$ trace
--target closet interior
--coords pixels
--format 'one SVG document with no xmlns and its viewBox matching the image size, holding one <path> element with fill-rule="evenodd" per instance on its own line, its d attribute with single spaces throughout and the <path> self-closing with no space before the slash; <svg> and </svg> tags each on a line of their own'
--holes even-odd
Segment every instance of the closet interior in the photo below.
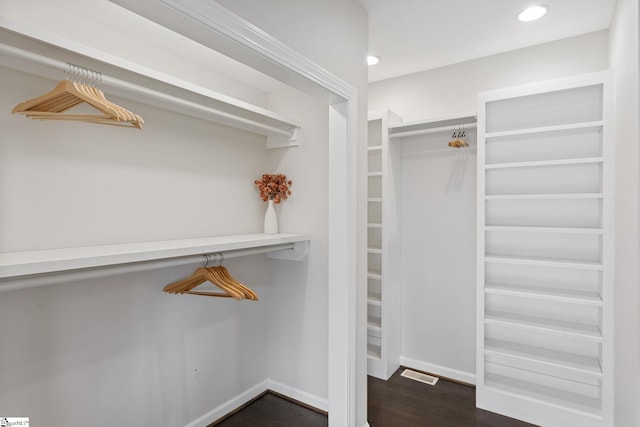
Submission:
<svg viewBox="0 0 640 427">
<path fill-rule="evenodd" d="M 479 93 L 477 113 L 405 123 L 388 111 L 369 113 L 369 374 L 383 379 L 388 372 L 377 367 L 384 361 L 475 384 L 478 407 L 541 425 L 610 425 L 612 417 L 612 189 L 609 75 L 605 72 Z M 385 311 L 386 302 L 395 298 L 401 301 L 387 306 L 400 312 Z M 470 354 L 475 354 L 475 366 L 469 366 Z M 464 142 L 456 140 L 463 134 L 468 137 Z"/>
<path fill-rule="evenodd" d="M 42 302 L 32 321 L 46 322 L 49 311 L 59 306 L 79 313 L 63 330 L 56 329 L 68 319 L 63 315 L 29 335 L 29 350 L 48 359 L 33 361 L 54 373 L 58 363 L 69 367 L 59 378 L 42 375 L 3 401 L 26 414 L 34 387 L 61 389 L 60 380 L 84 384 L 83 363 L 95 363 L 96 373 L 122 389 L 135 376 L 130 392 L 145 397 L 131 418 L 159 424 L 182 425 L 211 422 L 270 388 L 305 400 L 312 405 L 326 409 L 326 355 L 319 350 L 304 363 L 322 364 L 321 374 L 303 386 L 269 371 L 269 353 L 280 347 L 286 353 L 274 367 L 284 371 L 303 358 L 285 345 L 276 347 L 280 331 L 294 347 L 309 334 L 278 327 L 283 323 L 294 325 L 304 306 L 308 315 L 322 317 L 313 310 L 325 310 L 326 264 L 309 256 L 312 221 L 292 221 L 303 233 L 262 234 L 265 206 L 255 189 L 254 180 L 274 168 L 289 167 L 299 188 L 322 195 L 324 181 L 298 172 L 307 155 L 314 157 L 315 171 L 328 167 L 328 158 L 299 151 L 301 123 L 284 115 L 163 73 L 3 19 L 0 48 L 0 73 L 9 85 L 4 92 L 3 171 L 3 238 L 0 253 L 0 291 L 18 301 L 29 296 Z M 89 330 L 108 308 L 114 320 L 99 325 L 106 335 L 119 333 L 114 343 L 123 347 L 119 360 L 105 346 L 95 345 L 71 354 L 53 343 L 50 335 L 73 346 L 101 333 Z M 279 94 L 280 109 L 287 102 L 308 114 L 327 114 L 326 106 L 290 88 Z M 76 82 L 66 71 L 79 65 L 102 75 L 94 82 Z M 66 386 L 58 398 L 76 401 L 94 397 L 94 390 Z M 3 362 L 0 376 L 14 383 L 25 372 L 23 364 Z M 100 409 L 87 405 L 75 415 L 77 422 L 91 425 Z M 145 337 L 155 336 L 165 346 L 156 358 Z M 148 409 L 168 399 L 173 403 L 170 415 Z M 7 331 L 6 339 L 26 339 L 27 328 Z M 33 422 L 51 414 L 46 410 L 30 412 Z M 294 197 L 281 208 L 300 213 Z M 124 395 L 113 396 L 115 405 L 127 406 Z M 145 311 L 139 317 L 131 306 L 144 303 Z M 205 279 L 218 288 L 198 289 Z M 305 294 L 314 296 L 312 308 L 306 307 Z M 305 385 L 316 394 L 301 395 Z M 163 294 L 163 286 L 168 293 L 192 293 L 184 296 Z M 269 383 L 271 375 L 284 381 Z M 203 398 L 186 400 L 186 394 Z M 315 328 L 327 331 L 325 323 Z M 280 229 L 293 228 L 287 222 Z"/>
</svg>

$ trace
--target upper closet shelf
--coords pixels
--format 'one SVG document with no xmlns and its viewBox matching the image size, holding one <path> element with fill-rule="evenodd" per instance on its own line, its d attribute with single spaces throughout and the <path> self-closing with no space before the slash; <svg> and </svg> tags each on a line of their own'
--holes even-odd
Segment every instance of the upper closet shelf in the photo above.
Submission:
<svg viewBox="0 0 640 427">
<path fill-rule="evenodd" d="M 268 253 L 271 258 L 298 260 L 304 258 L 308 250 L 310 236 L 306 234 L 246 234 L 236 235 L 125 244 L 4 253 L 0 253 L 0 290 L 28 287 L 23 284 L 12 284 L 11 281 L 22 279 L 32 280 L 32 276 L 66 272 L 91 273 L 86 277 L 92 277 L 202 262 L 206 255 L 221 253 L 226 258 L 263 253 Z M 55 278 L 43 277 L 30 286 L 56 283 Z M 98 268 L 110 270 L 100 274 L 90 274 Z"/>
<path fill-rule="evenodd" d="M 437 132 L 451 131 L 460 127 L 469 128 L 473 128 L 477 126 L 476 112 L 458 115 L 446 116 L 424 120 L 394 124 L 389 126 L 389 138 L 397 138 Z"/>
<path fill-rule="evenodd" d="M 160 107 L 183 114 L 267 136 L 267 148 L 274 148 L 298 145 L 299 124 L 276 113 L 169 75 L 162 72 L 49 33 L 36 29 L 0 16 L 0 33 L 3 41 L 0 45 L 0 65 L 46 78 L 62 79 L 69 68 L 69 62 L 102 73 L 106 71 L 115 75 L 102 74 L 100 86 L 106 87 L 110 95 L 114 95 Z"/>
</svg>

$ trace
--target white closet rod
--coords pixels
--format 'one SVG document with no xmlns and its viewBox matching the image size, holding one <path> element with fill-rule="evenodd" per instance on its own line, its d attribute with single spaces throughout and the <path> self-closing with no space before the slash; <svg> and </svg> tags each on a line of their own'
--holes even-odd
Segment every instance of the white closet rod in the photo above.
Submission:
<svg viewBox="0 0 640 427">
<path fill-rule="evenodd" d="M 290 138 L 294 136 L 294 130 L 285 130 L 261 123 L 229 113 L 210 107 L 205 106 L 148 88 L 131 83 L 102 74 L 101 84 L 141 95 L 189 109 L 199 111 L 199 112 L 229 120 L 273 133 L 286 136 Z M 8 55 L 52 68 L 60 71 L 67 72 L 69 68 L 68 63 L 8 45 L 0 43 L 0 52 Z"/>
<path fill-rule="evenodd" d="M 285 250 L 294 250 L 295 243 L 285 243 L 281 244 L 252 248 L 234 250 L 175 258 L 154 260 L 120 265 L 110 265 L 88 269 L 63 271 L 29 276 L 12 277 L 0 279 L 0 291 L 4 291 L 22 289 L 98 278 L 110 276 L 185 265 L 204 265 L 208 261 L 214 259 L 213 255 L 222 253 L 224 259 L 240 257 Z"/>
<path fill-rule="evenodd" d="M 390 133 L 389 138 L 395 138 L 413 136 L 425 134 L 449 131 L 463 130 L 477 127 L 477 123 L 466 123 L 462 125 L 441 126 L 443 127 L 428 128 L 411 131 L 402 131 L 394 133 Z M 390 130 L 393 131 L 392 127 Z"/>
</svg>

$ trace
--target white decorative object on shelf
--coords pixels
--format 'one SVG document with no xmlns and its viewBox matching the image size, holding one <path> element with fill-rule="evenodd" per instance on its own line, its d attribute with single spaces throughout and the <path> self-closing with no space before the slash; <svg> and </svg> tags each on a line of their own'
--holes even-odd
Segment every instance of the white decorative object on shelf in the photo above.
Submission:
<svg viewBox="0 0 640 427">
<path fill-rule="evenodd" d="M 268 200 L 268 205 L 265 213 L 264 222 L 264 234 L 273 234 L 278 233 L 278 219 L 273 200 Z"/>
<path fill-rule="evenodd" d="M 478 106 L 477 329 L 476 403 L 478 407 L 539 425 L 573 425 L 587 427 L 613 427 L 613 279 L 612 210 L 613 179 L 611 165 L 613 140 L 610 127 L 611 93 L 609 72 L 604 72 L 481 93 Z"/>
</svg>

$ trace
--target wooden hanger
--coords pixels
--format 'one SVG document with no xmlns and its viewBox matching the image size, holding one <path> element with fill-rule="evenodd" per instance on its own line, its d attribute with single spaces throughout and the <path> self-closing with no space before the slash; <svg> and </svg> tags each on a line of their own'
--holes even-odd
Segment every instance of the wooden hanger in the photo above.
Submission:
<svg viewBox="0 0 640 427">
<path fill-rule="evenodd" d="M 107 100 L 103 92 L 83 83 L 73 82 L 69 80 L 63 80 L 58 83 L 54 89 L 43 95 L 16 105 L 11 112 L 25 115 L 34 119 L 45 120 L 71 120 L 130 127 L 141 129 L 143 121 L 141 117 Z M 87 104 L 104 114 L 82 114 L 64 113 L 69 109 L 83 103 Z"/>
<path fill-rule="evenodd" d="M 259 296 L 249 288 L 232 277 L 228 270 L 220 265 L 216 267 L 201 267 L 196 269 L 191 276 L 168 285 L 164 287 L 163 291 L 168 293 L 177 294 L 183 294 L 183 293 L 196 295 L 222 297 L 230 297 L 237 300 L 246 299 L 257 301 Z M 221 289 L 224 293 L 200 291 L 193 290 L 198 286 L 205 282 L 209 282 Z"/>
<path fill-rule="evenodd" d="M 466 135 L 466 133 L 464 129 L 464 127 L 461 127 L 463 128 L 456 130 L 455 128 L 451 137 L 452 139 L 453 140 L 449 141 L 448 146 L 456 148 L 467 147 L 469 147 L 469 144 L 463 139 Z"/>
</svg>

